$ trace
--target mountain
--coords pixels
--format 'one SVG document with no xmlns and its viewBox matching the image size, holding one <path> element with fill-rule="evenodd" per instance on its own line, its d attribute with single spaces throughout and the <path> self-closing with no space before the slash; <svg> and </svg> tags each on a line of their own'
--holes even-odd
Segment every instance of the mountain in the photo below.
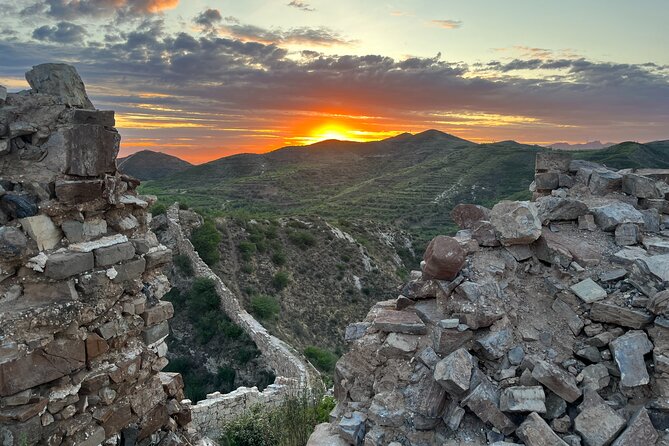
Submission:
<svg viewBox="0 0 669 446">
<path fill-rule="evenodd" d="M 547 145 L 547 147 L 559 150 L 596 150 L 605 148 L 616 144 L 612 142 L 604 143 L 598 140 L 582 143 L 578 143 L 574 144 L 563 142 L 559 142 Z"/>
<path fill-rule="evenodd" d="M 181 201 L 192 207 L 209 212 L 230 215 L 237 213 L 269 217 L 316 214 L 330 220 L 374 219 L 410 231 L 419 248 L 437 233 L 452 233 L 455 229 L 449 215 L 451 208 L 458 202 L 469 202 L 491 205 L 502 199 L 529 199 L 528 185 L 533 179 L 535 154 L 547 148 L 509 141 L 487 144 L 478 144 L 435 130 L 429 130 L 415 135 L 405 134 L 384 140 L 364 143 L 327 140 L 309 146 L 287 147 L 265 154 L 239 154 L 219 159 L 145 184 L 142 191 L 158 195 L 163 202 Z M 667 142 L 644 144 L 624 143 L 603 150 L 574 152 L 576 157 L 590 159 L 617 167 L 663 166 L 669 159 Z"/>
<path fill-rule="evenodd" d="M 644 144 L 635 142 L 623 142 L 599 151 L 586 151 L 576 152 L 572 155 L 576 158 L 585 159 L 603 164 L 617 169 L 628 168 L 652 167 L 657 168 L 669 168 L 669 140 L 649 142 Z"/>
<path fill-rule="evenodd" d="M 123 173 L 130 175 L 144 181 L 158 179 L 187 169 L 193 165 L 177 157 L 163 153 L 148 150 L 144 150 L 136 153 L 124 158 L 118 158 L 117 163 L 118 169 Z"/>
</svg>

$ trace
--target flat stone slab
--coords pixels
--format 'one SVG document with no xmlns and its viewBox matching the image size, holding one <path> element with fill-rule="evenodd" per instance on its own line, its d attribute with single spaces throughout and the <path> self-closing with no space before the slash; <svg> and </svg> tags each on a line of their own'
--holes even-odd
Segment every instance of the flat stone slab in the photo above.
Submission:
<svg viewBox="0 0 669 446">
<path fill-rule="evenodd" d="M 545 394 L 542 386 L 518 386 L 514 387 L 505 388 L 500 395 L 500 410 L 507 412 L 531 412 L 546 413 L 545 398 Z"/>
<path fill-rule="evenodd" d="M 594 302 L 590 312 L 590 318 L 596 321 L 608 323 L 612 323 L 618 325 L 638 329 L 644 327 L 653 321 L 654 317 L 652 314 L 645 310 L 634 308 L 621 307 L 614 304 L 603 302 Z"/>
<path fill-rule="evenodd" d="M 581 396 L 582 392 L 576 384 L 575 379 L 572 375 L 555 365 L 542 360 L 538 360 L 532 372 L 532 377 L 569 403 L 576 401 Z"/>
<path fill-rule="evenodd" d="M 526 446 L 568 446 L 567 443 L 562 440 L 537 413 L 531 413 L 519 427 L 516 431 L 516 435 L 521 439 Z"/>
<path fill-rule="evenodd" d="M 603 282 L 608 282 L 620 280 L 624 278 L 627 274 L 627 270 L 623 268 L 616 269 L 604 272 L 599 275 L 599 280 Z"/>
<path fill-rule="evenodd" d="M 378 313 L 371 327 L 383 332 L 394 332 L 410 334 L 427 334 L 427 327 L 423 322 L 414 312 L 390 310 L 383 310 Z"/>
<path fill-rule="evenodd" d="M 472 355 L 464 348 L 460 348 L 437 363 L 434 369 L 434 378 L 450 395 L 459 396 L 469 390 L 472 375 L 476 362 Z"/>
<path fill-rule="evenodd" d="M 636 330 L 632 330 L 610 342 L 610 347 L 621 374 L 621 385 L 625 387 L 635 387 L 648 384 L 650 379 L 643 356 L 653 350 L 653 345 L 648 338 L 644 331 Z"/>
<path fill-rule="evenodd" d="M 607 292 L 590 278 L 588 278 L 576 284 L 571 286 L 570 289 L 582 300 L 587 303 L 590 303 L 606 298 Z"/>
<path fill-rule="evenodd" d="M 625 446 L 648 445 L 655 445 L 659 437 L 658 433 L 652 424 L 646 408 L 642 408 L 632 416 L 628 423 L 628 427 L 623 432 L 612 444 L 612 446 Z"/>
<path fill-rule="evenodd" d="M 659 255 L 648 257 L 641 259 L 647 266 L 651 273 L 659 279 L 663 281 L 669 281 L 669 254 L 662 254 L 664 255 Z"/>
<path fill-rule="evenodd" d="M 642 243 L 649 253 L 654 254 L 669 254 L 669 239 L 662 237 L 644 237 Z"/>
<path fill-rule="evenodd" d="M 614 411 L 606 404 L 603 403 L 584 408 L 574 421 L 574 429 L 582 438 L 585 444 L 591 446 L 604 446 L 609 445 L 622 430 L 626 423 L 624 419 Z"/>
</svg>

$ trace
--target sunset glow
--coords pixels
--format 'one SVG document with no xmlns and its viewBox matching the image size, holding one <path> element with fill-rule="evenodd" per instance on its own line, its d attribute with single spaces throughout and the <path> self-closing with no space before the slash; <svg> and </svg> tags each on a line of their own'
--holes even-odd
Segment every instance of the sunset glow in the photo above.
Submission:
<svg viewBox="0 0 669 446">
<path fill-rule="evenodd" d="M 417 2 L 299 1 L 246 0 L 242 2 L 218 2 L 166 0 L 5 0 L 0 17 L 5 26 L 0 41 L 0 84 L 15 92 L 29 88 L 23 75 L 31 66 L 51 60 L 75 64 L 97 109 L 116 110 L 116 124 L 122 137 L 121 156 L 145 149 L 164 151 L 196 164 L 240 152 L 260 153 L 292 145 L 303 145 L 331 139 L 365 142 L 434 128 L 477 143 L 510 140 L 533 143 L 637 140 L 642 142 L 669 138 L 669 34 L 663 21 L 669 12 L 666 0 L 647 0 L 642 7 L 623 0 L 611 0 L 605 3 L 570 0 L 538 6 L 534 0 L 501 3 L 495 0 L 439 2 L 434 0 Z M 609 33 L 609 29 L 628 29 L 630 16 L 643 25 L 631 33 Z"/>
</svg>

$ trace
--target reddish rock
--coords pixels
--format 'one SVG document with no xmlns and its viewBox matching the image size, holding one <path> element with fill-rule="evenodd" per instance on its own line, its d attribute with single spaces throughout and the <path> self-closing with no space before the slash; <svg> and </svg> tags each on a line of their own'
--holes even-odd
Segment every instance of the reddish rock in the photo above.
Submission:
<svg viewBox="0 0 669 446">
<path fill-rule="evenodd" d="M 465 264 L 466 256 L 465 252 L 456 239 L 445 236 L 437 236 L 429 243 L 424 256 L 425 264 L 423 272 L 426 277 L 442 280 L 451 280 L 455 278 Z"/>
<path fill-rule="evenodd" d="M 454 222 L 462 229 L 472 229 L 474 225 L 481 221 L 485 221 L 489 220 L 490 210 L 480 205 L 468 204 L 457 204 L 452 210 L 450 215 Z"/>
<path fill-rule="evenodd" d="M 90 333 L 86 340 L 86 350 L 87 360 L 91 360 L 100 355 L 107 352 L 109 350 L 109 346 L 107 342 L 101 337 L 95 333 Z"/>
</svg>

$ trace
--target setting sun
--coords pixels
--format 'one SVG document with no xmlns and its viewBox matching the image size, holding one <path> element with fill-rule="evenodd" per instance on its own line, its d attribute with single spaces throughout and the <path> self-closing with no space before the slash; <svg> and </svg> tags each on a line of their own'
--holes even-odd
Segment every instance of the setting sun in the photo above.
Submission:
<svg viewBox="0 0 669 446">
<path fill-rule="evenodd" d="M 335 124 L 329 123 L 329 124 L 319 127 L 313 130 L 309 139 L 315 142 L 332 139 L 343 140 L 351 140 L 353 141 L 358 140 L 351 130 L 340 124 Z"/>
</svg>

